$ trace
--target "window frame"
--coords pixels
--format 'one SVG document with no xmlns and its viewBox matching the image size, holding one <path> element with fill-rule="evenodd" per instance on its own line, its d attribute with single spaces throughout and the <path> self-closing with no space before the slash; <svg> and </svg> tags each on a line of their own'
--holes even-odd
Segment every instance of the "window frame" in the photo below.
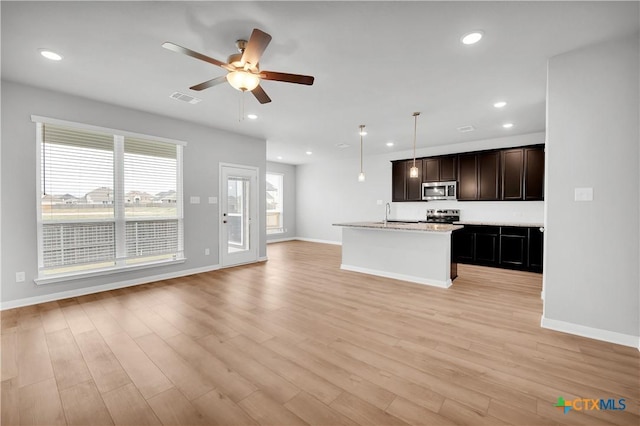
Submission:
<svg viewBox="0 0 640 426">
<path fill-rule="evenodd" d="M 278 235 L 285 234 L 284 215 L 284 188 L 285 174 L 280 172 L 266 172 L 265 177 L 265 182 L 267 182 L 267 175 L 275 175 L 280 176 L 281 185 L 279 189 L 280 201 L 280 211 L 279 209 L 280 217 L 280 222 L 281 226 L 278 228 L 268 228 L 268 220 L 266 220 L 266 216 L 271 211 L 265 208 L 265 220 L 267 224 L 265 229 L 266 235 Z"/>
<path fill-rule="evenodd" d="M 166 138 L 75 122 L 40 116 L 32 115 L 30 120 L 36 124 L 36 178 L 37 188 L 36 193 L 37 227 L 38 277 L 33 281 L 39 285 L 112 274 L 120 272 L 156 267 L 160 265 L 183 263 L 187 260 L 184 254 L 184 210 L 183 201 L 184 197 L 183 180 L 183 148 L 188 143 L 184 141 Z M 41 198 L 43 126 L 48 124 L 67 127 L 75 129 L 110 134 L 114 140 L 114 193 L 118 191 L 117 187 L 120 186 L 120 194 L 122 198 L 119 203 L 114 200 L 114 204 L 123 204 L 119 215 L 118 208 L 114 205 L 114 218 L 104 221 L 115 225 L 115 245 L 116 257 L 112 266 L 77 271 L 52 274 L 43 274 L 44 261 L 43 234 L 42 202 Z M 127 257 L 121 257 L 125 252 L 127 219 L 124 213 L 124 142 L 127 137 L 176 145 L 176 219 L 178 224 L 177 247 L 177 255 L 172 259 L 167 259 L 129 264 L 126 263 Z M 158 218 L 163 221 L 169 218 Z M 129 221 L 137 221 L 130 218 Z"/>
</svg>

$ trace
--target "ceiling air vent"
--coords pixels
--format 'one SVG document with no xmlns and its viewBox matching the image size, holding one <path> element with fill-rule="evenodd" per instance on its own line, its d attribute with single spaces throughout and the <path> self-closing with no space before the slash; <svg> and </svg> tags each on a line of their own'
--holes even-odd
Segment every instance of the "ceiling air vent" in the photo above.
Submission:
<svg viewBox="0 0 640 426">
<path fill-rule="evenodd" d="M 468 132 L 474 131 L 475 129 L 473 126 L 469 125 L 465 126 L 459 127 L 457 129 L 458 131 L 463 133 Z"/>
<path fill-rule="evenodd" d="M 195 104 L 199 103 L 202 99 L 196 98 L 192 96 L 179 92 L 174 92 L 174 93 L 170 95 L 170 98 L 177 100 L 183 101 L 191 104 Z"/>
</svg>

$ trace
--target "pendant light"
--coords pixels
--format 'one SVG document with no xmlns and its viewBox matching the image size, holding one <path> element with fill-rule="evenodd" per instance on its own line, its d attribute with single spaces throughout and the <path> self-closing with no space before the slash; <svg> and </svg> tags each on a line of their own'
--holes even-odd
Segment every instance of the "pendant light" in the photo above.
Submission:
<svg viewBox="0 0 640 426">
<path fill-rule="evenodd" d="M 360 182 L 364 182 L 365 180 L 365 175 L 363 171 L 363 137 L 366 133 L 364 129 L 366 125 L 361 125 L 359 126 L 360 132 L 359 130 L 360 140 L 360 172 L 358 177 L 358 181 Z"/>
<path fill-rule="evenodd" d="M 418 168 L 416 166 L 416 144 L 417 122 L 417 118 L 420 114 L 420 112 L 415 112 L 413 113 L 414 119 L 414 126 L 413 149 L 413 165 L 410 169 L 409 177 L 412 178 L 418 178 L 419 172 Z"/>
</svg>

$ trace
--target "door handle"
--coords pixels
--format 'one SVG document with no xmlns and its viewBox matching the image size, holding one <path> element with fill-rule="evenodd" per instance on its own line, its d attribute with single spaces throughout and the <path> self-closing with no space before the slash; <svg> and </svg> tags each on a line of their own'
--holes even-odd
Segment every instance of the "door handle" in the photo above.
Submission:
<svg viewBox="0 0 640 426">
<path fill-rule="evenodd" d="M 228 222 L 225 220 L 223 220 L 223 224 L 226 224 Z"/>
</svg>

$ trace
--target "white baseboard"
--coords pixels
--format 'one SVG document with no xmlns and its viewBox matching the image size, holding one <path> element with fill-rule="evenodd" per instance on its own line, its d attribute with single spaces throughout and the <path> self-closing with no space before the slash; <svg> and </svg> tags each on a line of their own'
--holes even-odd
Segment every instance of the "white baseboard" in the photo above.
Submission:
<svg viewBox="0 0 640 426">
<path fill-rule="evenodd" d="M 133 286 L 185 276 L 212 271 L 220 269 L 220 265 L 213 265 L 204 267 L 178 271 L 169 273 L 143 277 L 135 279 L 95 286 L 81 288 L 43 295 L 13 300 L 5 302 L 0 302 L 0 310 L 4 310 L 43 303 L 74 297 L 86 295 L 111 290 Z"/>
<path fill-rule="evenodd" d="M 338 245 L 342 246 L 342 242 L 338 241 L 325 240 L 308 238 L 296 237 L 295 240 L 310 242 L 327 244 Z"/>
<path fill-rule="evenodd" d="M 589 338 L 608 342 L 625 346 L 637 348 L 640 350 L 640 336 L 636 336 L 600 329 L 590 327 L 558 320 L 542 317 L 541 322 L 541 327 L 553 330 L 567 333 Z"/>
<path fill-rule="evenodd" d="M 404 281 L 406 281 L 419 284 L 432 286 L 442 288 L 447 288 L 452 285 L 451 280 L 445 281 L 429 279 L 408 275 L 393 273 L 394 272 L 383 271 L 349 265 L 341 264 L 341 269 L 349 271 L 384 277 Z"/>
</svg>

